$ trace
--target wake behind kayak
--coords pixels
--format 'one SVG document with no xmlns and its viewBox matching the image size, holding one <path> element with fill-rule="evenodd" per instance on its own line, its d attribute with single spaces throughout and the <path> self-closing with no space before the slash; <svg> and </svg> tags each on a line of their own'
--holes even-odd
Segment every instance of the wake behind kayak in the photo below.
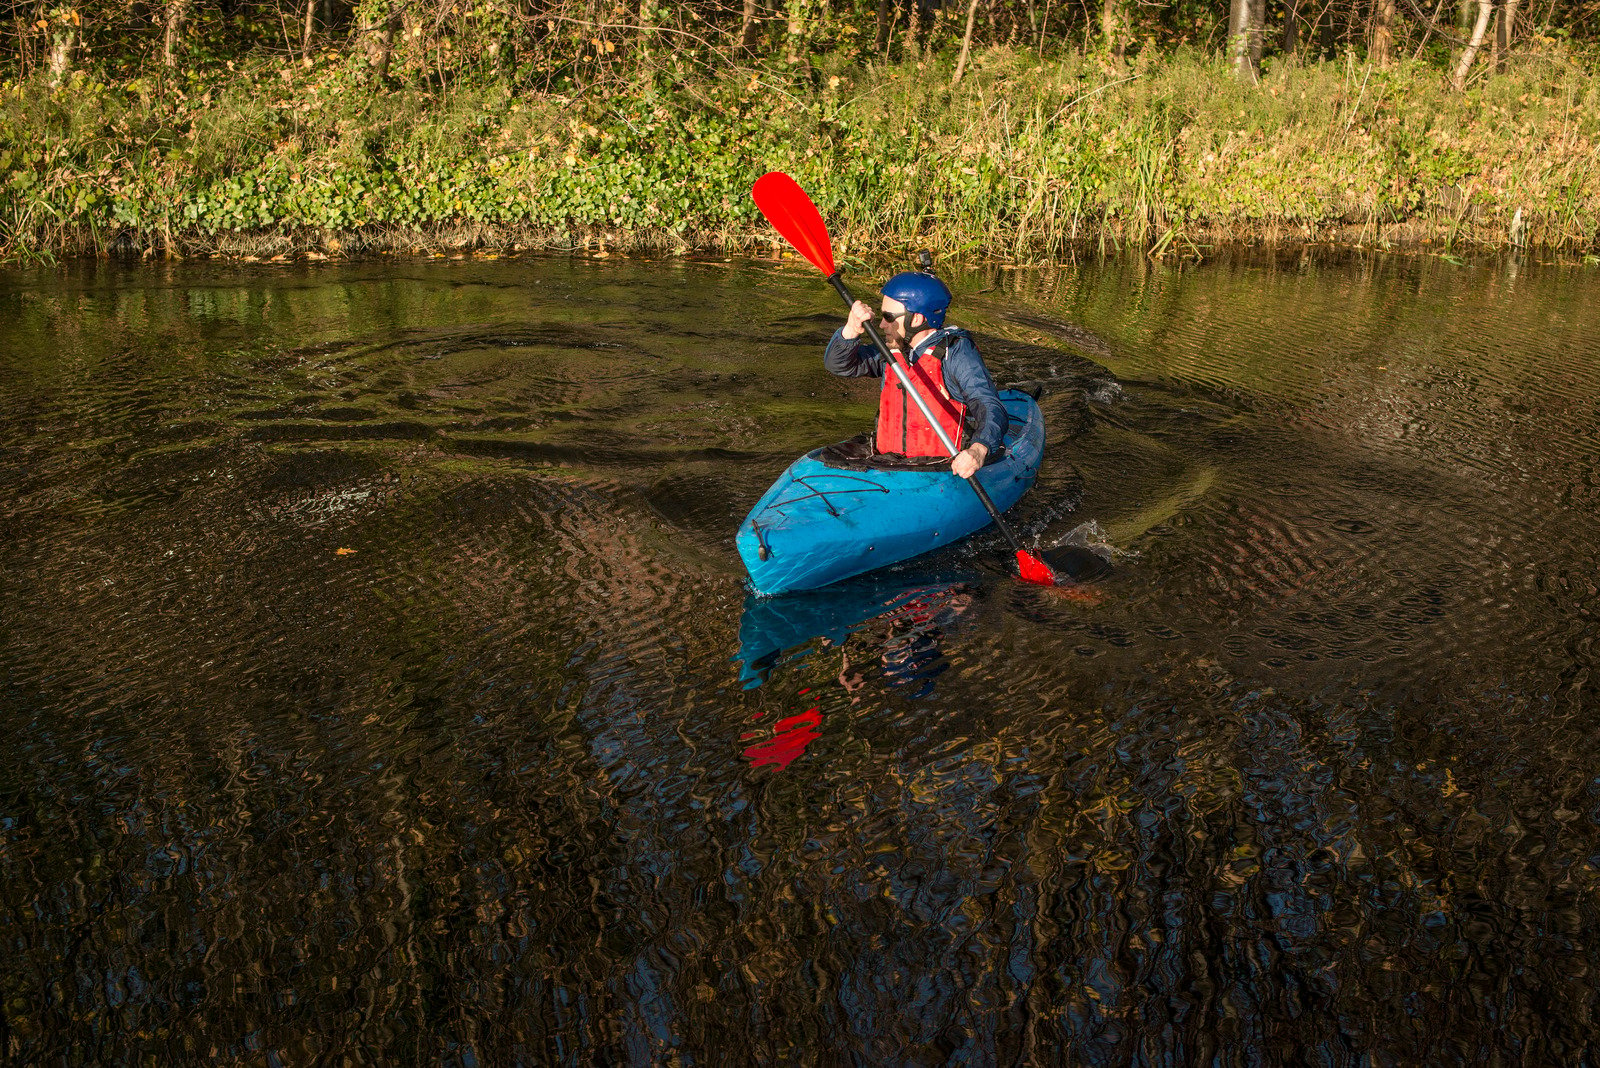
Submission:
<svg viewBox="0 0 1600 1068">
<path fill-rule="evenodd" d="M 856 439 L 807 453 L 792 464 L 756 504 L 739 529 L 736 542 L 757 593 L 765 595 L 816 588 L 925 553 L 968 536 L 988 525 L 991 519 L 975 493 L 950 471 L 948 458 L 931 464 L 893 465 Z M 1044 422 L 1034 394 L 1012 387 L 999 392 L 1009 418 L 1000 451 L 976 475 L 1000 511 L 1010 509 L 1034 483 L 1045 442 Z"/>
</svg>

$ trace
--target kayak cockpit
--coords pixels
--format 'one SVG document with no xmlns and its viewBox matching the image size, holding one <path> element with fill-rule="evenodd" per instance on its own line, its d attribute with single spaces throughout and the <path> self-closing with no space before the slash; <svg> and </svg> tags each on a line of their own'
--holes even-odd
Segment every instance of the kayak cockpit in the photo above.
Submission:
<svg viewBox="0 0 1600 1068">
<path fill-rule="evenodd" d="M 924 456 L 910 457 L 895 453 L 884 453 L 876 451 L 874 431 L 868 431 L 847 440 L 813 450 L 806 457 L 835 470 L 934 471 L 947 469 L 951 461 L 949 456 Z M 1037 402 L 1044 393 L 1042 383 L 1024 382 L 1002 386 L 1001 393 L 1022 393 Z M 986 466 L 1003 461 L 1008 447 L 1003 443 L 991 451 L 985 462 Z M 1016 421 L 1017 416 L 1008 409 L 1006 413 L 1008 424 Z"/>
<path fill-rule="evenodd" d="M 952 461 L 949 457 L 909 457 L 898 454 L 877 452 L 874 443 L 874 433 L 869 431 L 844 441 L 814 450 L 807 456 L 832 469 L 855 471 L 873 470 L 896 471 L 933 471 L 947 469 Z M 1004 454 L 1005 448 L 1002 444 L 990 456 L 987 462 L 995 462 Z"/>
</svg>

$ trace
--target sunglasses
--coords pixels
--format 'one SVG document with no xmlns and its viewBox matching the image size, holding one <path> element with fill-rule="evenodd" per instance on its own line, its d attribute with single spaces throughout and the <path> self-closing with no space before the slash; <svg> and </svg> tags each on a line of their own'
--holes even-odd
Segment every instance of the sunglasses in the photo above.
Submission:
<svg viewBox="0 0 1600 1068">
<path fill-rule="evenodd" d="M 908 310 L 897 313 L 892 313 L 885 309 L 880 312 L 880 321 L 891 322 L 911 314 Z"/>
</svg>

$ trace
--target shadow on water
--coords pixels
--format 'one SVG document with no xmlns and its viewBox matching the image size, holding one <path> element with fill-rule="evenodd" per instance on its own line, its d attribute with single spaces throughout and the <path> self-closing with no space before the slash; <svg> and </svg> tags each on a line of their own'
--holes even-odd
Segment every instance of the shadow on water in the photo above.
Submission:
<svg viewBox="0 0 1600 1068">
<path fill-rule="evenodd" d="M 995 532 L 827 592 L 750 600 L 731 538 L 746 509 L 797 453 L 868 425 L 875 384 L 828 379 L 818 357 L 835 317 L 812 274 L 786 264 L 531 260 L 278 269 L 201 264 L 0 275 L 0 939 L 0 1047 L 9 1061 L 588 1063 L 1585 1063 L 1593 1058 L 1600 891 L 1596 582 L 1600 567 L 1600 275 L 1510 259 L 1460 269 L 1438 260 L 1304 255 L 1168 268 L 1137 261 L 952 279 L 997 378 L 1045 380 L 1050 443 L 1038 484 L 1012 514 L 1025 538 L 1082 579 L 1089 599 L 1016 583 Z"/>
</svg>

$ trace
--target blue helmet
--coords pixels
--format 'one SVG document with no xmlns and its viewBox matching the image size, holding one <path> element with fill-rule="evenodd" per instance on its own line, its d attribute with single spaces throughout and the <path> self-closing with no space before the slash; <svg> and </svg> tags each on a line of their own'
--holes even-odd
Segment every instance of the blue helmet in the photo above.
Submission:
<svg viewBox="0 0 1600 1068">
<path fill-rule="evenodd" d="M 883 286 L 881 292 L 883 296 L 900 302 L 910 311 L 922 314 L 930 325 L 936 329 L 943 326 L 944 317 L 952 298 L 952 293 L 944 283 L 929 272 L 901 272 L 890 278 Z"/>
</svg>

